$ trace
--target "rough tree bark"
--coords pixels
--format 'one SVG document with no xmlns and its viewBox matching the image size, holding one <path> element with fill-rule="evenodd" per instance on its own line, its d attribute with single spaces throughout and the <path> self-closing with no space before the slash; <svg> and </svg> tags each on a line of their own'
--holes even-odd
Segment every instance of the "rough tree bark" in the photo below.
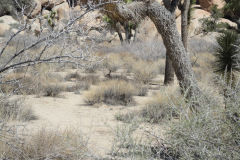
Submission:
<svg viewBox="0 0 240 160">
<path fill-rule="evenodd" d="M 165 67 L 164 84 L 165 85 L 170 85 L 174 83 L 174 69 L 172 65 L 172 63 L 168 55 L 168 51 L 166 47 L 166 52 Z M 164 5 L 166 9 L 167 9 L 173 14 L 175 14 L 175 11 L 177 7 L 180 0 L 163 0 Z"/>
<path fill-rule="evenodd" d="M 181 88 L 183 92 L 186 92 L 187 98 L 191 98 L 193 95 L 197 95 L 201 93 L 198 87 L 196 79 L 191 66 L 190 59 L 184 47 L 180 36 L 177 30 L 175 19 L 175 17 L 172 13 L 159 3 L 155 1 L 148 0 L 143 2 L 135 2 L 128 4 L 124 5 L 123 7 L 119 7 L 118 13 L 125 17 L 128 19 L 133 19 L 144 18 L 142 17 L 147 16 L 152 20 L 161 36 L 168 51 L 168 55 L 171 61 Z"/>
<path fill-rule="evenodd" d="M 190 0 L 184 0 L 183 4 L 181 8 L 181 33 L 183 44 L 187 52 L 188 38 L 188 15 L 190 4 Z"/>
<path fill-rule="evenodd" d="M 166 50 L 165 68 L 165 72 L 164 81 L 164 85 L 170 85 L 174 83 L 174 74 L 175 72 L 173 67 L 172 64 L 171 60 L 169 56 L 169 54 Z"/>
</svg>

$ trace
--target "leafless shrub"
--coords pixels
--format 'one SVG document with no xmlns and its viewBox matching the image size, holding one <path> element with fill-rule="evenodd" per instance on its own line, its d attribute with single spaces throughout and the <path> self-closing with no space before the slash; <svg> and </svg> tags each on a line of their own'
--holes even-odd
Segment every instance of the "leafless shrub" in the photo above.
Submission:
<svg viewBox="0 0 240 160">
<path fill-rule="evenodd" d="M 98 86 L 92 88 L 87 92 L 86 92 L 84 96 L 85 98 L 85 102 L 92 105 L 96 103 L 104 102 L 105 103 L 113 105 L 119 104 L 122 105 L 128 105 L 133 103 L 133 96 L 136 95 L 137 92 L 133 85 L 131 83 L 121 80 L 112 80 L 108 81 L 105 81 L 101 83 L 98 84 Z"/>
</svg>

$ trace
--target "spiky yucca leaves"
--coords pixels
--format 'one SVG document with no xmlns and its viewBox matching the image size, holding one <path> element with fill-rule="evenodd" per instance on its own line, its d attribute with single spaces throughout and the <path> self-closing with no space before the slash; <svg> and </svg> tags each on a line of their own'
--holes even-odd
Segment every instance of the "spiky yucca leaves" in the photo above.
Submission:
<svg viewBox="0 0 240 160">
<path fill-rule="evenodd" d="M 239 61 L 239 59 L 237 56 L 239 53 L 239 51 L 237 47 L 240 43 L 239 42 L 239 37 L 235 32 L 231 31 L 225 31 L 217 38 L 217 42 L 219 46 L 216 50 L 215 56 L 216 58 L 215 68 L 215 72 L 220 73 L 224 73 L 226 69 L 228 73 L 229 72 L 233 71 L 234 72 L 236 71 L 240 71 L 239 67 L 237 65 Z"/>
<path fill-rule="evenodd" d="M 231 31 L 224 31 L 217 39 L 218 47 L 216 50 L 215 56 L 216 60 L 214 64 L 214 71 L 223 75 L 228 76 L 226 77 L 229 81 L 231 77 L 231 79 L 234 80 L 235 74 L 235 73 L 240 71 L 239 65 L 238 65 L 240 61 L 239 58 L 239 49 L 236 47 L 240 45 L 239 41 L 239 37 L 235 32 Z"/>
</svg>

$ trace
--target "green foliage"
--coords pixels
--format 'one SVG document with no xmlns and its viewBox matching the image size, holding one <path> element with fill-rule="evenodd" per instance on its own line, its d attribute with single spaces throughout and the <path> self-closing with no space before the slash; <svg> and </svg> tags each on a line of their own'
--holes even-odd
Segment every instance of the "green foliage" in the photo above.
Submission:
<svg viewBox="0 0 240 160">
<path fill-rule="evenodd" d="M 224 15 L 222 10 L 217 8 L 217 7 L 218 6 L 214 5 L 211 10 L 211 16 L 207 18 L 204 18 L 200 20 L 202 23 L 202 28 L 203 32 L 207 33 L 210 32 L 220 32 L 226 29 L 231 29 L 231 26 L 226 23 L 220 22 L 218 22 L 220 18 L 222 18 Z"/>
<path fill-rule="evenodd" d="M 223 9 L 224 10 L 224 14 L 226 17 L 230 17 L 231 18 L 236 19 L 240 18 L 240 1 L 238 0 L 225 0 L 226 4 Z"/>
<path fill-rule="evenodd" d="M 229 73 L 232 72 L 240 71 L 240 69 L 238 65 L 239 61 L 239 57 L 236 56 L 240 53 L 237 47 L 238 45 L 239 47 L 239 38 L 237 34 L 235 32 L 231 31 L 225 31 L 217 38 L 217 42 L 219 46 L 216 50 L 216 53 L 214 54 L 216 58 L 216 61 L 214 65 L 215 72 L 223 74 L 225 73 L 225 71 Z"/>
<path fill-rule="evenodd" d="M 45 16 L 44 18 L 47 19 L 49 26 L 51 26 L 53 28 L 55 25 L 56 15 L 56 11 L 51 11 L 50 14 Z"/>
<path fill-rule="evenodd" d="M 124 0 L 125 3 L 129 3 L 133 2 L 133 0 Z"/>
<path fill-rule="evenodd" d="M 106 15 L 103 16 L 103 21 L 107 23 L 108 24 L 113 24 L 113 20 L 109 17 Z"/>
</svg>

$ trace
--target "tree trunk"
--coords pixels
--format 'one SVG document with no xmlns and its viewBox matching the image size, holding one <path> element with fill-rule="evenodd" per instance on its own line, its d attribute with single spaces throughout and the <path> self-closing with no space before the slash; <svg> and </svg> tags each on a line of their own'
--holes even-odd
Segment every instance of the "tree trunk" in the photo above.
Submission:
<svg viewBox="0 0 240 160">
<path fill-rule="evenodd" d="M 177 30 L 175 19 L 175 16 L 170 13 L 166 8 L 157 2 L 153 2 L 148 5 L 147 14 L 151 20 L 152 20 L 156 27 L 158 31 L 162 36 L 165 46 L 168 51 L 168 55 L 170 58 L 181 88 L 183 92 L 188 91 L 187 96 L 189 98 L 193 96 L 194 94 L 198 94 L 200 93 L 195 76 L 194 75 L 190 61 L 190 59 L 185 49 L 181 40 L 181 38 Z"/>
<path fill-rule="evenodd" d="M 174 69 L 172 65 L 172 63 L 168 55 L 169 54 L 166 48 L 166 53 L 165 68 L 164 85 L 170 85 L 174 83 L 174 73 L 175 73 Z M 173 14 L 175 14 L 176 7 L 178 6 L 179 0 L 163 0 L 163 1 L 165 8 Z"/>
<path fill-rule="evenodd" d="M 187 51 L 188 39 L 188 15 L 190 4 L 190 0 L 184 0 L 181 12 L 181 31 L 182 41 L 186 51 Z"/>
<path fill-rule="evenodd" d="M 166 54 L 165 69 L 164 84 L 165 85 L 170 85 L 174 83 L 174 75 L 175 71 L 174 73 L 174 67 L 173 69 L 172 63 L 167 52 L 166 50 Z"/>
<path fill-rule="evenodd" d="M 192 99 L 193 95 L 197 96 L 201 93 L 198 87 L 196 79 L 192 69 L 190 59 L 184 47 L 180 36 L 177 30 L 176 22 L 175 17 L 172 13 L 159 3 L 151 0 L 149 0 L 142 2 L 134 2 L 127 4 L 122 7 L 117 7 L 119 13 L 122 17 L 126 17 L 127 20 L 137 21 L 147 16 L 152 20 L 156 27 L 158 31 L 161 35 L 171 61 L 181 88 L 183 92 L 186 92 L 187 98 Z"/>
</svg>

